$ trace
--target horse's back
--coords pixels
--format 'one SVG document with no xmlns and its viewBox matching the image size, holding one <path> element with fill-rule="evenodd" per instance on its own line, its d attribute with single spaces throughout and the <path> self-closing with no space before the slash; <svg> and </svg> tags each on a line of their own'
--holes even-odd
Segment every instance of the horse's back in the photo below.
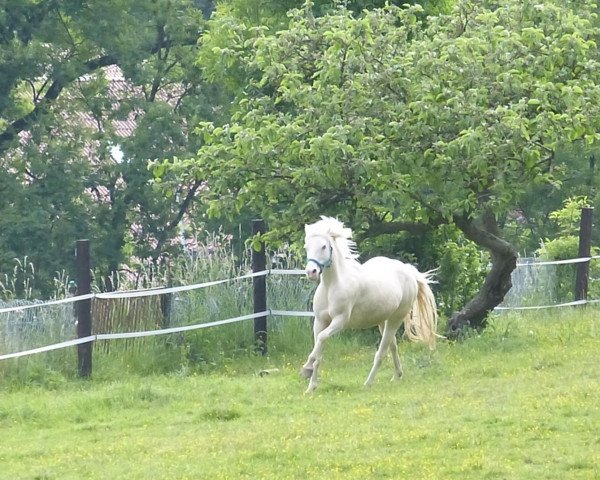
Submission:
<svg viewBox="0 0 600 480">
<path fill-rule="evenodd" d="M 414 266 L 402 262 L 398 260 L 381 256 L 373 257 L 362 265 L 362 270 L 369 278 L 376 277 L 384 279 L 387 281 L 398 282 L 402 282 L 403 286 L 412 284 L 416 285 L 417 277 L 419 272 Z"/>
<path fill-rule="evenodd" d="M 399 261 L 385 257 L 374 257 L 362 265 L 360 270 L 361 276 L 360 283 L 361 287 L 355 298 L 351 323 L 364 322 L 366 326 L 378 324 L 394 316 L 397 322 L 401 322 L 406 314 L 411 310 L 418 292 L 417 276 L 418 272 L 414 267 Z"/>
</svg>

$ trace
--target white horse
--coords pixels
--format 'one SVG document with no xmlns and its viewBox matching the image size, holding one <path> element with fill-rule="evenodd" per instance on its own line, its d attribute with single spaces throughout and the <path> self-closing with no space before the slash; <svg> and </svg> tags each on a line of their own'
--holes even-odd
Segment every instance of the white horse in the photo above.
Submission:
<svg viewBox="0 0 600 480">
<path fill-rule="evenodd" d="M 357 261 L 356 244 L 351 240 L 352 231 L 335 218 L 321 216 L 322 220 L 305 227 L 305 247 L 307 255 L 306 274 L 309 279 L 320 282 L 313 298 L 314 317 L 314 347 L 300 373 L 306 378 L 310 378 L 307 393 L 313 392 L 317 386 L 318 368 L 322 357 L 324 342 L 334 334 L 346 329 L 357 329 L 378 326 L 382 336 L 371 370 L 364 385 L 371 385 L 378 369 L 389 349 L 392 355 L 395 371 L 393 379 L 398 379 L 403 375 L 396 340 L 396 332 L 404 322 L 406 336 L 413 341 L 424 341 L 433 350 L 436 342 L 437 313 L 435 299 L 429 285 L 431 281 L 431 272 L 421 273 L 415 267 L 387 257 L 375 257 L 362 264 Z"/>
</svg>

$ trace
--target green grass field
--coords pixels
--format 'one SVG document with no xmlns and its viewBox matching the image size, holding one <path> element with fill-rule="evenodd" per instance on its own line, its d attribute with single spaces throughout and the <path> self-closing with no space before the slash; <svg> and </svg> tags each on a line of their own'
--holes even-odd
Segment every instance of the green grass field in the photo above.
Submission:
<svg viewBox="0 0 600 480">
<path fill-rule="evenodd" d="M 600 473 L 600 310 L 580 309 L 566 312 L 499 316 L 485 332 L 454 343 L 442 341 L 434 353 L 419 345 L 400 343 L 405 376 L 400 382 L 390 382 L 392 371 L 391 359 L 384 364 L 372 389 L 361 386 L 370 368 L 374 347 L 362 337 L 344 336 L 326 345 L 320 387 L 312 397 L 303 394 L 307 383 L 296 374 L 305 357 L 276 351 L 271 358 L 242 357 L 239 362 L 229 361 L 206 374 L 178 373 L 141 376 L 114 373 L 87 381 L 42 382 L 39 386 L 2 385 L 0 392 L 0 479 L 294 479 L 363 479 L 367 478 L 448 479 L 598 479 Z M 262 377 L 256 373 L 267 368 L 279 370 Z"/>
</svg>

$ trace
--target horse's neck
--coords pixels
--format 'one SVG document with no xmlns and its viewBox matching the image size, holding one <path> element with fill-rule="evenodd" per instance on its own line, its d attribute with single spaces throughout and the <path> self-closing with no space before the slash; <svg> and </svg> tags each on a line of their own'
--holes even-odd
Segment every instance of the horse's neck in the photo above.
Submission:
<svg viewBox="0 0 600 480">
<path fill-rule="evenodd" d="M 341 283 L 342 284 L 357 273 L 360 264 L 352 259 L 344 258 L 342 254 L 337 247 L 334 247 L 331 267 L 323 270 L 322 278 L 324 286 L 328 287 L 337 283 Z"/>
</svg>

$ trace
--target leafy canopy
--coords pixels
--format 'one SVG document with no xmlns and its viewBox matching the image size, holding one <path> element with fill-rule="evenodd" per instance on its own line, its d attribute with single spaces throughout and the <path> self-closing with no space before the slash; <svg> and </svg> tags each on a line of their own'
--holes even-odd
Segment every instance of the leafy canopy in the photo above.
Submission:
<svg viewBox="0 0 600 480">
<path fill-rule="evenodd" d="M 197 43 L 210 8 L 197 0 L 108 0 L 100 2 L 41 0 L 7 0 L 0 12 L 0 190 L 0 278 L 12 270 L 14 260 L 27 256 L 36 271 L 33 296 L 47 296 L 53 292 L 53 276 L 72 267 L 74 241 L 80 237 L 92 240 L 95 268 L 104 276 L 116 270 L 134 254 L 139 258 L 155 260 L 170 247 L 183 203 L 193 196 L 194 185 L 181 187 L 178 196 L 168 199 L 152 189 L 152 176 L 147 167 L 149 159 L 188 155 L 198 148 L 190 126 L 202 119 L 214 119 L 211 101 L 222 103 L 217 89 L 205 86 L 193 65 L 197 55 Z M 118 145 L 121 159 L 114 159 L 114 150 Z"/>
<path fill-rule="evenodd" d="M 296 232 L 300 221 L 312 220 L 319 214 L 339 214 L 365 229 L 374 222 L 397 220 L 416 222 L 449 222 L 456 215 L 474 219 L 483 211 L 506 212 L 531 185 L 545 183 L 560 184 L 561 167 L 553 155 L 558 145 L 581 140 L 590 143 L 597 139 L 599 90 L 596 15 L 592 4 L 579 1 L 575 10 L 566 2 L 505 0 L 496 2 L 459 1 L 451 13 L 423 20 L 420 6 L 389 6 L 356 15 L 343 7 L 315 19 L 308 1 L 302 9 L 291 10 L 288 29 L 274 33 L 256 27 L 228 38 L 228 51 L 237 53 L 230 63 L 245 72 L 248 83 L 237 103 L 237 111 L 229 124 L 201 123 L 199 129 L 205 143 L 194 158 L 174 161 L 169 167 L 180 177 L 207 180 L 210 188 L 206 192 L 210 216 L 233 215 L 244 207 L 266 217 L 279 233 Z"/>
</svg>

